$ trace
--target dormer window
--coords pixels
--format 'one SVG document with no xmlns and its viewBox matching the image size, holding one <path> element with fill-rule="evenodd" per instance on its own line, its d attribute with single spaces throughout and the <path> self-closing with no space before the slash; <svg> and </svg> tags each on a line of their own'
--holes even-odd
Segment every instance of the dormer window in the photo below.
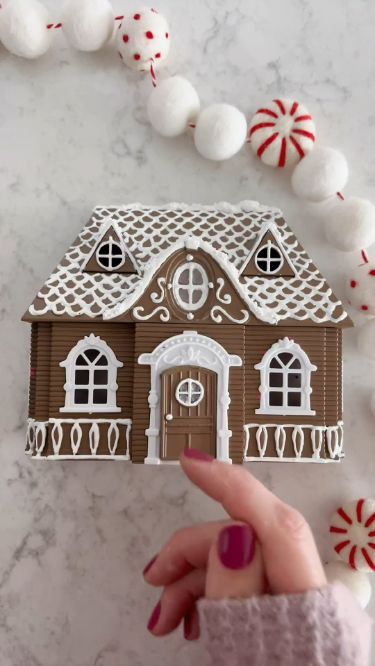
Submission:
<svg viewBox="0 0 375 666">
<path fill-rule="evenodd" d="M 101 267 L 109 271 L 113 271 L 122 267 L 125 261 L 125 255 L 123 249 L 120 244 L 111 237 L 102 243 L 98 248 L 96 252 L 96 260 Z"/>
<path fill-rule="evenodd" d="M 276 273 L 281 269 L 284 263 L 284 259 L 281 252 L 278 247 L 268 240 L 266 244 L 262 245 L 256 254 L 255 259 L 255 264 L 259 271 L 268 275 Z"/>
<path fill-rule="evenodd" d="M 187 262 L 178 267 L 175 272 L 172 284 L 173 294 L 177 304 L 184 310 L 192 311 L 196 311 L 204 305 L 207 299 L 209 291 L 209 282 L 207 274 L 204 268 L 197 262 Z"/>
</svg>

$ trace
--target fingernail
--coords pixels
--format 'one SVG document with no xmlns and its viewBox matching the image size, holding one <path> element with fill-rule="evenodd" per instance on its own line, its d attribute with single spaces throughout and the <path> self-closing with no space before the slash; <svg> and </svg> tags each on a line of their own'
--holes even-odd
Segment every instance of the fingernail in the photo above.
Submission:
<svg viewBox="0 0 375 666">
<path fill-rule="evenodd" d="M 155 607 L 150 617 L 147 626 L 148 631 L 153 631 L 157 624 L 158 623 L 161 611 L 161 602 L 159 601 L 157 605 Z"/>
<path fill-rule="evenodd" d="M 192 612 L 190 612 L 185 615 L 184 620 L 184 636 L 185 640 L 193 640 L 195 639 L 194 632 L 194 626 L 193 622 L 194 616 Z"/>
<path fill-rule="evenodd" d="M 212 461 L 214 460 L 213 456 L 210 455 L 202 451 L 192 448 L 186 448 L 183 453 L 186 458 L 198 461 L 203 461 L 201 462 L 208 461 L 206 462 Z"/>
<path fill-rule="evenodd" d="M 221 563 L 227 568 L 235 570 L 243 568 L 249 565 L 252 561 L 255 555 L 256 537 L 255 533 L 252 527 L 247 525 L 232 525 L 223 529 L 219 535 L 218 544 L 218 553 Z"/>
<path fill-rule="evenodd" d="M 150 560 L 143 570 L 143 575 L 144 575 L 149 571 L 156 560 L 157 559 L 157 555 Z"/>
</svg>

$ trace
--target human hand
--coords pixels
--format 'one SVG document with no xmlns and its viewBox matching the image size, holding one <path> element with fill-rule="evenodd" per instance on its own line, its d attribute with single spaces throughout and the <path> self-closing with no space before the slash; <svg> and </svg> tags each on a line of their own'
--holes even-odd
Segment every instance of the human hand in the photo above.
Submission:
<svg viewBox="0 0 375 666">
<path fill-rule="evenodd" d="M 164 587 L 162 595 L 149 620 L 148 628 L 156 636 L 162 636 L 171 632 L 184 620 L 184 637 L 191 641 L 199 636 L 198 618 L 195 604 L 198 599 L 246 598 L 266 593 L 275 594 L 295 594 L 326 585 L 325 574 L 310 527 L 300 513 L 277 498 L 243 467 L 233 466 L 217 461 L 198 451 L 189 448 L 181 457 L 181 465 L 188 478 L 209 496 L 220 503 L 232 520 L 205 523 L 182 529 L 175 533 L 157 556 L 144 569 L 145 582 L 157 587 Z"/>
</svg>

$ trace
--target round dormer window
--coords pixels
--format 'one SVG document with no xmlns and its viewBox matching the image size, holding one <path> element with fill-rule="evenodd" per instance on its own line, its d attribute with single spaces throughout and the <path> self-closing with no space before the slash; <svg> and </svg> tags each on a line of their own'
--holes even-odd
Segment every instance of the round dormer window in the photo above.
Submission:
<svg viewBox="0 0 375 666">
<path fill-rule="evenodd" d="M 189 262 L 181 265 L 175 272 L 172 285 L 174 297 L 178 306 L 185 310 L 191 311 L 195 311 L 202 307 L 206 301 L 208 296 L 208 277 L 204 268 L 199 264 L 195 262 Z"/>
<path fill-rule="evenodd" d="M 284 263 L 284 259 L 282 254 L 279 248 L 275 245 L 268 241 L 268 243 L 264 245 L 258 250 L 256 254 L 255 261 L 256 266 L 262 273 L 269 274 L 273 274 L 279 271 L 282 267 Z"/>
<path fill-rule="evenodd" d="M 120 268 L 124 264 L 125 258 L 124 252 L 122 248 L 119 243 L 115 241 L 111 238 L 107 239 L 109 240 L 103 242 L 99 247 L 96 253 L 96 258 L 99 265 L 103 268 L 109 271 L 113 271 Z"/>
</svg>

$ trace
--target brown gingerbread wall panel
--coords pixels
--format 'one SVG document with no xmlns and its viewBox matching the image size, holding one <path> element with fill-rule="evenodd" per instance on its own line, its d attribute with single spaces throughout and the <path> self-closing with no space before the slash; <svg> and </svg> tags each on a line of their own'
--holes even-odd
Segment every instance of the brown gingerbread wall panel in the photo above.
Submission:
<svg viewBox="0 0 375 666">
<path fill-rule="evenodd" d="M 342 329 L 327 328 L 325 344 L 326 352 L 325 396 L 325 417 L 327 425 L 334 425 L 343 419 L 342 400 Z"/>
<path fill-rule="evenodd" d="M 246 330 L 246 395 L 245 424 L 285 424 L 286 442 L 283 458 L 296 458 L 295 444 L 293 440 L 293 429 L 290 424 L 302 427 L 305 445 L 302 457 L 312 457 L 313 451 L 310 438 L 311 429 L 307 426 L 316 426 L 317 438 L 319 434 L 319 427 L 336 426 L 342 417 L 341 402 L 341 348 L 340 344 L 342 332 L 333 328 L 320 328 L 311 326 L 301 327 L 277 327 L 273 328 L 265 326 Z M 311 372 L 311 408 L 316 414 L 305 415 L 299 414 L 283 415 L 270 413 L 266 414 L 257 413 L 260 403 L 259 389 L 261 382 L 260 371 L 254 367 L 260 362 L 264 354 L 276 343 L 285 336 L 297 343 L 307 355 L 310 361 L 317 369 Z M 276 428 L 268 428 L 268 440 L 267 457 L 277 457 L 277 453 L 274 438 Z M 252 437 L 251 451 L 247 455 L 256 457 L 259 453 L 259 447 Z M 321 451 L 321 458 L 327 457 L 327 451 L 324 445 Z M 323 433 L 324 444 L 327 439 Z"/>
<path fill-rule="evenodd" d="M 81 323 L 54 322 L 51 326 L 50 380 L 49 385 L 49 418 L 69 420 L 101 419 L 105 421 L 132 418 L 132 403 L 134 339 L 134 329 L 133 324 L 97 322 L 91 324 Z M 65 405 L 65 394 L 64 385 L 66 380 L 65 369 L 60 364 L 79 341 L 92 334 L 98 336 L 108 345 L 123 366 L 118 368 L 117 377 L 118 388 L 116 397 L 117 405 L 122 410 L 117 412 L 78 412 L 59 411 Z M 72 453 L 70 437 L 72 424 L 66 423 L 63 427 L 63 437 L 60 455 L 68 455 Z M 98 455 L 108 453 L 106 449 L 108 423 L 100 424 L 100 447 L 97 452 Z M 80 455 L 89 454 L 89 442 L 84 429 L 80 451 Z M 45 454 L 52 455 L 52 444 L 49 437 L 48 447 Z M 86 428 L 83 422 L 82 427 Z"/>
<path fill-rule="evenodd" d="M 49 417 L 49 390 L 50 368 L 50 358 L 51 324 L 46 322 L 41 322 L 34 325 L 37 327 L 33 330 L 31 340 L 32 348 L 30 360 L 31 364 L 30 370 L 33 375 L 33 392 L 34 414 L 28 414 L 33 418 L 39 421 L 46 421 Z"/>
<path fill-rule="evenodd" d="M 148 402 L 150 386 L 150 367 L 146 365 L 140 365 L 137 360 L 141 354 L 150 353 L 162 342 L 173 336 L 178 335 L 188 330 L 195 331 L 199 334 L 209 337 L 221 344 L 228 353 L 235 354 L 244 359 L 244 326 L 223 325 L 217 326 L 208 324 L 199 326 L 190 324 L 136 324 L 135 342 L 134 397 L 132 445 L 132 460 L 136 463 L 143 463 L 147 455 L 148 445 L 145 431 L 149 426 L 150 412 Z M 241 463 L 243 458 L 244 438 L 243 430 L 244 418 L 244 367 L 230 367 L 229 376 L 229 390 L 231 401 L 229 409 L 229 427 L 232 431 L 232 436 L 230 440 L 230 455 L 234 463 Z"/>
<path fill-rule="evenodd" d="M 36 388 L 36 380 L 37 358 L 37 345 L 38 325 L 34 322 L 31 327 L 30 352 L 30 363 L 29 386 L 29 407 L 28 412 L 29 418 L 35 418 L 35 410 Z"/>
</svg>

